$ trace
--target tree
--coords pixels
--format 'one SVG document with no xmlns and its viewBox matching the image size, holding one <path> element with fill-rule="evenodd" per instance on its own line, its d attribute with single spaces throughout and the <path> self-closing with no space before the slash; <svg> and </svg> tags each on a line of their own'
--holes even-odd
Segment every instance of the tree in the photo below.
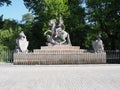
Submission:
<svg viewBox="0 0 120 90">
<path fill-rule="evenodd" d="M 4 5 L 6 3 L 8 5 L 12 4 L 11 3 L 11 1 L 9 0 L 0 0 L 0 7 Z M 0 18 L 0 30 L 3 26 L 3 15 L 1 15 Z"/>
<path fill-rule="evenodd" d="M 2 6 L 6 3 L 8 5 L 12 4 L 11 3 L 11 0 L 0 0 L 0 6 Z"/>
<path fill-rule="evenodd" d="M 60 13 L 62 13 L 65 17 L 68 13 L 69 15 L 69 12 L 67 4 L 67 0 L 24 0 L 25 4 L 26 7 L 33 12 L 33 14 L 37 17 L 35 18 L 39 21 L 38 22 L 40 21 L 39 25 L 40 23 L 41 27 L 45 27 L 43 28 L 44 30 L 49 27 L 47 26 L 50 19 L 54 18 Z"/>
<path fill-rule="evenodd" d="M 65 26 L 66 26 L 66 31 L 71 34 L 70 35 L 72 42 L 73 45 L 80 45 L 84 47 L 85 47 L 85 39 L 87 39 L 83 37 L 87 36 L 86 31 L 86 30 L 88 26 L 86 26 L 84 21 L 85 13 L 84 8 L 82 8 L 81 3 L 82 5 L 82 0 L 24 0 L 25 4 L 25 5 L 28 9 L 32 11 L 35 16 L 35 19 L 39 22 L 36 22 L 37 24 L 36 28 L 40 30 L 38 31 L 41 32 L 41 36 L 42 35 L 44 31 L 49 29 L 48 23 L 50 19 L 54 19 L 52 18 L 58 19 L 57 16 L 60 12 L 62 14 Z M 37 33 L 36 37 L 39 36 L 37 31 Z M 39 28 L 37 28 L 38 26 L 39 24 Z M 34 31 L 35 33 L 35 30 Z"/>
<path fill-rule="evenodd" d="M 25 13 L 22 17 L 22 21 L 20 21 L 27 25 L 30 25 L 33 21 L 34 23 L 34 16 L 32 14 L 28 13 L 26 15 Z"/>
<path fill-rule="evenodd" d="M 17 22 L 14 20 L 5 19 L 3 22 L 3 27 L 4 28 L 0 29 L 0 50 L 8 49 L 9 51 L 9 49 L 12 50 L 16 47 L 15 46 L 16 42 L 15 41 L 18 36 L 19 32 L 20 34 L 21 28 L 18 23 L 19 22 Z"/>
<path fill-rule="evenodd" d="M 11 30 L 17 31 L 19 26 L 18 22 L 17 21 L 13 19 L 13 20 L 8 19 L 4 19 L 3 23 L 4 21 L 3 25 L 3 29 L 9 29 L 7 30 L 13 29 Z"/>
<path fill-rule="evenodd" d="M 32 23 L 31 33 L 32 37 L 31 39 L 32 43 L 33 43 L 35 44 L 30 46 L 33 48 L 40 48 L 40 46 L 45 45 L 45 37 L 43 35 L 44 31 L 49 29 L 48 23 L 50 19 L 56 18 L 57 20 L 57 15 L 60 13 L 62 13 L 63 16 L 67 16 L 69 13 L 68 5 L 67 4 L 67 0 L 24 0 L 25 4 L 28 9 L 32 11 L 32 12 L 35 16 L 35 21 L 33 25 Z"/>
<path fill-rule="evenodd" d="M 4 28 L 3 27 L 3 22 L 4 24 L 3 19 L 3 15 L 1 15 L 0 18 L 0 29 Z"/>
<path fill-rule="evenodd" d="M 32 14 L 28 13 L 27 13 L 22 16 L 22 20 L 20 25 L 22 29 L 22 32 L 23 30 L 25 34 L 27 37 L 28 42 L 29 40 L 29 45 L 28 49 L 31 50 L 35 48 L 35 43 L 33 37 L 34 37 L 33 32 L 35 31 L 35 27 L 33 31 L 32 30 L 33 27 L 35 23 L 34 18 L 34 16 Z"/>
<path fill-rule="evenodd" d="M 119 31 L 120 27 L 120 1 L 118 0 L 87 0 L 88 15 L 89 23 L 91 23 L 91 26 L 93 27 L 91 27 L 93 30 L 94 33 L 95 31 L 102 34 L 103 36 L 103 40 L 107 42 L 104 42 L 105 44 L 106 49 L 120 49 L 120 41 L 119 43 L 120 37 L 119 38 L 120 33 L 120 29 Z"/>
<path fill-rule="evenodd" d="M 86 24 L 84 19 L 85 17 L 85 10 L 82 6 L 82 2 L 83 4 L 82 0 L 68 0 L 68 4 L 70 13 L 69 17 L 65 20 L 66 26 L 66 31 L 67 29 L 70 33 L 71 39 L 73 45 L 79 45 L 83 48 L 90 48 L 86 45 L 85 45 L 87 33 L 88 26 Z"/>
</svg>

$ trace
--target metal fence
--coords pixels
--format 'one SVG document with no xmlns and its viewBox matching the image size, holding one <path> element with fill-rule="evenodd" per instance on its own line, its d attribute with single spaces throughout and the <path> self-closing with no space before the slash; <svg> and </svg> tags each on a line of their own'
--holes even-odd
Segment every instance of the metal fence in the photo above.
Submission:
<svg viewBox="0 0 120 90">
<path fill-rule="evenodd" d="M 106 50 L 106 57 L 107 63 L 112 64 L 120 64 L 120 50 Z"/>
<path fill-rule="evenodd" d="M 106 63 L 109 64 L 120 64 L 120 50 L 105 50 L 106 54 Z M 14 54 L 13 50 L 1 50 L 0 53 L 0 63 L 4 62 L 5 63 L 13 63 L 13 52 Z M 91 58 L 89 53 L 85 55 L 88 55 L 85 57 Z M 93 53 L 95 52 L 92 50 L 87 51 Z M 33 57 L 33 59 L 34 59 L 34 58 Z M 23 64 L 24 64 L 24 63 L 23 62 Z"/>
<path fill-rule="evenodd" d="M 13 61 L 13 50 L 0 50 L 0 62 L 12 63 Z"/>
</svg>

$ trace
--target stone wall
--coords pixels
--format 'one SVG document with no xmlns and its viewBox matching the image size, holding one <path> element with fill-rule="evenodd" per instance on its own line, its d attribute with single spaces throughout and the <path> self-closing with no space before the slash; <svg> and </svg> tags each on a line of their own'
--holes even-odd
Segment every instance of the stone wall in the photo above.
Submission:
<svg viewBox="0 0 120 90">
<path fill-rule="evenodd" d="M 56 47 L 43 47 L 40 49 L 33 50 L 35 51 L 32 53 L 26 53 L 28 54 L 22 53 L 14 53 L 14 64 L 101 64 L 106 63 L 106 53 L 94 53 L 86 52 L 88 51 L 83 49 L 79 49 L 79 47 L 75 46 L 77 47 L 73 46 L 75 47 L 71 46 L 61 46 Z"/>
</svg>

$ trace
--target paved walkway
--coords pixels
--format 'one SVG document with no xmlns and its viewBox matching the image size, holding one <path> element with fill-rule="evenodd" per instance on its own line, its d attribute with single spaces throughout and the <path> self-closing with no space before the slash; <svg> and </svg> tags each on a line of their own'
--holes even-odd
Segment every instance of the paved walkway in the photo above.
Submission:
<svg viewBox="0 0 120 90">
<path fill-rule="evenodd" d="M 23 65 L 14 65 L 9 64 L 5 65 L 0 65 L 0 90 L 120 90 L 120 65 L 104 64 L 91 64 L 73 65 L 33 65 L 29 66 Z"/>
</svg>

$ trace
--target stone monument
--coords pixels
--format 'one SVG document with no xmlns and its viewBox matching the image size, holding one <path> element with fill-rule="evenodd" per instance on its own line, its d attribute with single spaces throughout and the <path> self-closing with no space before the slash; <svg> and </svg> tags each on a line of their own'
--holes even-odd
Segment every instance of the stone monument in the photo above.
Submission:
<svg viewBox="0 0 120 90">
<path fill-rule="evenodd" d="M 96 40 L 94 41 L 92 41 L 92 45 L 95 52 L 96 53 L 100 53 L 104 52 L 104 48 L 103 41 L 101 39 L 101 35 L 98 35 Z"/>
<path fill-rule="evenodd" d="M 25 35 L 23 31 L 19 34 L 19 36 L 16 40 L 16 44 L 15 53 L 27 53 L 28 52 L 28 48 L 27 50 L 29 42 L 27 40 Z"/>
<path fill-rule="evenodd" d="M 62 15 L 60 13 L 59 16 L 59 20 L 57 23 L 55 19 L 51 19 L 49 23 L 49 24 L 51 27 L 51 29 L 46 31 L 44 34 L 46 37 L 47 35 L 47 43 L 45 43 L 49 46 L 58 45 L 71 45 L 70 36 L 69 35 L 65 30 L 65 26 L 62 19 Z"/>
<path fill-rule="evenodd" d="M 60 20 L 56 21 L 55 19 L 51 19 L 49 23 L 50 27 L 51 26 L 50 30 L 47 30 L 44 34 L 47 38 L 47 46 L 41 46 L 40 49 L 34 49 L 33 52 L 27 53 L 14 53 L 14 64 L 48 64 L 46 65 L 51 64 L 94 64 L 92 63 L 99 64 L 106 63 L 106 53 L 96 53 L 88 52 L 88 51 L 84 49 L 80 49 L 80 46 L 72 46 L 71 43 L 69 35 L 65 30 L 65 26 L 62 19 L 62 15 L 60 13 L 58 19 Z M 22 41 L 21 38 L 17 39 L 17 48 L 19 52 L 22 52 L 27 50 L 28 43 L 27 42 L 25 35 L 22 34 Z M 102 43 L 101 39 L 97 39 L 95 43 L 95 47 L 96 52 L 102 51 L 104 47 L 99 45 Z M 27 43 L 22 43 L 23 41 L 23 40 Z M 23 47 L 24 46 L 26 47 Z"/>
</svg>

